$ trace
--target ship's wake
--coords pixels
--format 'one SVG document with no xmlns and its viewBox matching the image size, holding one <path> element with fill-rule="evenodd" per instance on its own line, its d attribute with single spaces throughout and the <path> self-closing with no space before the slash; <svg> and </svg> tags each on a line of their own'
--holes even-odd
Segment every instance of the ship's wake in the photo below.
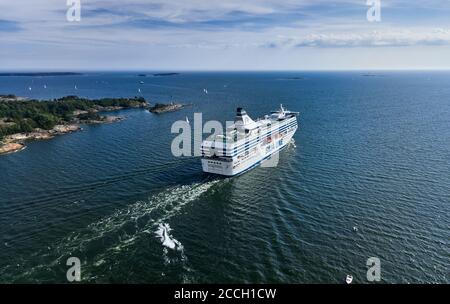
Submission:
<svg viewBox="0 0 450 304">
<path fill-rule="evenodd" d="M 175 239 L 170 235 L 170 231 L 172 230 L 169 225 L 169 224 L 164 223 L 159 225 L 158 228 L 155 233 L 160 239 L 163 246 L 173 250 L 182 251 L 183 247 L 180 242 Z"/>
<path fill-rule="evenodd" d="M 288 144 L 288 148 L 295 148 L 297 147 L 295 141 L 293 137 Z"/>
<path fill-rule="evenodd" d="M 50 272 L 56 272 L 58 268 L 67 268 L 65 265 L 68 257 L 78 257 L 82 263 L 82 278 L 84 282 L 102 282 L 115 275 L 110 273 L 106 276 L 105 271 L 119 260 L 136 251 L 136 244 L 146 244 L 150 247 L 149 243 L 160 240 L 162 245 L 162 261 L 165 265 L 179 263 L 185 272 L 191 272 L 188 263 L 182 244 L 172 236 L 170 227 L 168 223 L 171 218 L 179 214 L 184 207 L 196 200 L 222 180 L 208 180 L 194 184 L 169 187 L 143 201 L 138 201 L 103 218 L 91 224 L 79 231 L 70 234 L 50 249 L 35 253 L 36 257 L 25 257 L 18 262 L 27 271 L 18 277 L 12 278 L 2 278 L 11 281 L 24 282 L 35 281 L 40 283 L 45 272 L 49 272 L 49 278 L 53 277 Z M 43 265 L 26 265 L 33 260 L 43 261 Z M 18 273 L 12 269 L 3 269 L 0 273 L 6 275 L 10 272 Z M 185 276 L 182 281 L 189 282 L 189 277 Z M 65 281 L 63 276 L 60 281 Z"/>
<path fill-rule="evenodd" d="M 192 271 L 187 266 L 187 258 L 184 252 L 184 248 L 182 244 L 171 235 L 172 230 L 169 224 L 165 223 L 161 223 L 163 224 L 159 224 L 158 228 L 155 232 L 156 235 L 160 240 L 163 247 L 162 251 L 163 255 L 162 255 L 164 262 L 166 266 L 179 260 L 180 260 L 186 271 Z M 178 251 L 180 258 L 175 257 L 175 259 L 171 258 L 172 254 L 177 253 Z M 190 280 L 184 280 L 187 282 Z"/>
<path fill-rule="evenodd" d="M 80 192 L 87 194 L 94 193 L 98 190 L 113 185 L 144 175 L 161 173 L 167 170 L 174 170 L 178 167 L 186 165 L 186 159 L 176 159 L 166 163 L 158 165 L 153 165 L 113 175 L 100 178 L 96 177 L 96 179 L 91 181 L 86 181 L 82 183 L 78 183 L 73 185 L 66 185 L 50 190 L 44 190 L 36 193 L 31 197 L 26 199 L 27 205 L 37 207 L 43 207 L 49 205 L 53 202 L 62 200 L 78 196 Z M 14 199 L 12 199 L 10 208 L 14 208 Z M 20 200 L 24 200 L 21 196 Z"/>
</svg>

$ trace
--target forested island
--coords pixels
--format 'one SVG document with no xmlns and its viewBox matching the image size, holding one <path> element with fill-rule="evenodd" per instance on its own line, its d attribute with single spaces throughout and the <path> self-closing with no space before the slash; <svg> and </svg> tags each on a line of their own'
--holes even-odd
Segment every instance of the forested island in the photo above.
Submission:
<svg viewBox="0 0 450 304">
<path fill-rule="evenodd" d="M 147 108 L 148 104 L 143 97 L 125 98 L 86 99 L 75 96 L 68 96 L 52 100 L 29 100 L 13 95 L 0 95 L 0 154 L 18 151 L 24 148 L 24 141 L 31 139 L 49 139 L 59 134 L 63 134 L 76 131 L 80 129 L 80 124 L 93 123 L 104 123 L 117 121 L 123 118 L 114 116 L 102 116 L 98 113 L 133 108 Z"/>
</svg>

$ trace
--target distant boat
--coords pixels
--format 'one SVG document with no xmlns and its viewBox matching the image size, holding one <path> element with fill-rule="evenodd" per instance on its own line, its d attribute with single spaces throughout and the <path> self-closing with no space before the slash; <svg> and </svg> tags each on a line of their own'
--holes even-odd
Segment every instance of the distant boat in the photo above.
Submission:
<svg viewBox="0 0 450 304">
<path fill-rule="evenodd" d="M 78 89 L 76 85 L 75 84 L 74 88 L 76 91 Z"/>
<path fill-rule="evenodd" d="M 30 92 L 32 89 L 31 87 L 28 88 Z"/>
<path fill-rule="evenodd" d="M 190 123 L 188 117 L 186 117 L 186 122 L 189 124 Z"/>
<path fill-rule="evenodd" d="M 141 89 L 139 87 L 138 92 L 141 93 Z"/>
<path fill-rule="evenodd" d="M 347 275 L 346 279 L 346 283 L 349 284 L 351 284 L 353 280 L 353 276 L 349 275 Z"/>
<path fill-rule="evenodd" d="M 208 90 L 206 88 L 203 90 L 205 94 L 208 94 Z"/>
<path fill-rule="evenodd" d="M 45 90 L 47 87 L 47 85 L 42 86 L 44 87 Z"/>
<path fill-rule="evenodd" d="M 140 84 L 144 84 L 144 81 L 140 81 Z"/>
</svg>

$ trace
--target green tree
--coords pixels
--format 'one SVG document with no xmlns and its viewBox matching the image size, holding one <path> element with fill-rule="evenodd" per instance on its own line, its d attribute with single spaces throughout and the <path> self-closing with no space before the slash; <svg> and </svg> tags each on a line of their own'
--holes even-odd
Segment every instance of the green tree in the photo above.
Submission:
<svg viewBox="0 0 450 304">
<path fill-rule="evenodd" d="M 56 123 L 56 119 L 50 114 L 36 114 L 33 118 L 33 119 L 36 124 L 38 128 L 40 128 L 48 130 L 53 128 L 54 127 Z"/>
</svg>

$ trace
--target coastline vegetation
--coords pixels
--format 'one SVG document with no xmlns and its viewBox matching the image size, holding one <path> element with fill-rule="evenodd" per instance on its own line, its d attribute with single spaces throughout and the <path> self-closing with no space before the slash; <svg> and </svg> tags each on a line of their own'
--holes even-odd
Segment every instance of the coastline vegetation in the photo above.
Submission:
<svg viewBox="0 0 450 304">
<path fill-rule="evenodd" d="M 50 130 L 57 125 L 66 125 L 70 123 L 80 123 L 92 121 L 100 121 L 104 118 L 100 116 L 96 113 L 129 108 L 144 108 L 148 105 L 143 97 L 126 98 L 117 98 L 87 99 L 76 96 L 68 96 L 57 99 L 43 101 L 37 100 L 28 100 L 12 95 L 0 95 L 0 142 L 7 135 L 32 132 L 37 129 Z"/>
</svg>

